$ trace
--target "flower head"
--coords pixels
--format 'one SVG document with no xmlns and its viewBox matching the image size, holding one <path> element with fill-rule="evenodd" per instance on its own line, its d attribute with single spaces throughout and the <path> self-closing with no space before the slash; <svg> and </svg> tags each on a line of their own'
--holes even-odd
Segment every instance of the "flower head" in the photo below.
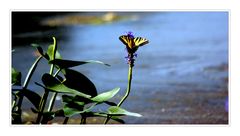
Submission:
<svg viewBox="0 0 240 136">
<path fill-rule="evenodd" d="M 132 57 L 129 53 L 125 58 L 128 64 L 133 65 L 134 65 L 134 62 L 137 57 L 137 53 L 134 53 Z"/>
<path fill-rule="evenodd" d="M 123 44 L 127 46 L 126 47 L 128 53 L 127 57 L 124 57 L 127 59 L 128 63 L 129 64 L 133 66 L 134 64 L 135 59 L 133 59 L 137 57 L 137 54 L 135 53 L 139 47 L 144 45 L 148 43 L 149 41 L 147 39 L 140 37 L 134 37 L 133 32 L 129 31 L 128 33 L 127 31 L 127 35 L 123 35 L 119 37 L 120 41 L 122 41 Z"/>
</svg>

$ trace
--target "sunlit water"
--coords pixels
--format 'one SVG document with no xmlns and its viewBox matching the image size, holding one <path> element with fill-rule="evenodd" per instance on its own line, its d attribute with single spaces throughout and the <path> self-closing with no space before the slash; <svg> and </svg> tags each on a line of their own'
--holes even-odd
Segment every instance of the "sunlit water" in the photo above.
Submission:
<svg viewBox="0 0 240 136">
<path fill-rule="evenodd" d="M 228 86 L 223 79 L 228 77 L 228 70 L 218 70 L 217 68 L 223 66 L 228 65 L 228 13 L 224 12 L 174 12 L 136 13 L 132 12 L 133 18 L 128 20 L 124 20 L 100 25 L 85 25 L 81 24 L 77 25 L 62 26 L 52 30 L 42 32 L 40 31 L 25 34 L 25 37 L 29 36 L 34 37 L 47 37 L 56 36 L 58 43 L 59 51 L 64 59 L 83 60 L 99 60 L 112 65 L 108 67 L 102 65 L 92 64 L 81 66 L 75 68 L 91 79 L 96 86 L 97 90 L 101 92 L 118 87 L 122 88 L 119 96 L 123 94 L 127 84 L 127 78 L 128 66 L 124 58 L 127 54 L 125 50 L 125 46 L 119 41 L 118 37 L 129 31 L 133 32 L 135 36 L 139 36 L 147 38 L 150 43 L 138 49 L 138 55 L 133 72 L 132 91 L 130 95 L 130 99 L 124 104 L 129 110 L 134 111 L 137 103 L 138 111 L 143 111 L 148 105 L 148 101 L 141 101 L 150 96 L 154 99 L 159 99 L 155 92 L 169 92 L 192 91 L 198 90 L 203 91 L 218 91 Z M 15 51 L 12 55 L 12 66 L 23 72 L 23 77 L 25 77 L 28 70 L 36 57 L 33 56 L 34 49 L 27 45 L 14 47 Z M 39 65 L 33 79 L 33 81 L 41 82 L 39 76 L 44 72 L 48 72 L 49 68 L 44 66 L 48 65 L 44 62 Z M 145 123 L 136 119 L 128 122 L 131 123 Z M 31 81 L 30 88 L 35 90 L 35 84 Z M 41 45 L 46 49 L 48 44 L 42 41 Z M 156 116 L 160 113 L 152 112 L 152 115 Z M 129 13 L 119 13 L 122 15 L 129 15 Z"/>
</svg>

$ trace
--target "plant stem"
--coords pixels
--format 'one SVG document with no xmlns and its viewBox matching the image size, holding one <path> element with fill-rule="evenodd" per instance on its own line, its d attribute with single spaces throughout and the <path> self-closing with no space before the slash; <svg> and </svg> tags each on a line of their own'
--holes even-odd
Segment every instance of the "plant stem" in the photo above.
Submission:
<svg viewBox="0 0 240 136">
<path fill-rule="evenodd" d="M 67 124 L 67 123 L 69 119 L 69 117 L 65 117 L 63 124 Z"/>
<path fill-rule="evenodd" d="M 57 49 L 56 39 L 57 38 L 53 37 L 53 48 L 52 52 L 53 50 L 52 56 L 52 60 L 56 59 L 55 58 L 56 53 Z M 51 64 L 51 66 L 49 74 L 52 75 L 54 70 L 54 64 Z M 51 57 L 50 56 L 50 58 L 51 58 Z"/>
<path fill-rule="evenodd" d="M 129 95 L 130 93 L 131 88 L 132 74 L 132 68 L 133 68 L 130 64 L 129 66 L 128 79 L 128 85 L 127 90 L 124 96 L 118 104 L 117 106 L 120 107 L 122 104 L 126 99 Z"/>
<path fill-rule="evenodd" d="M 46 91 L 40 102 L 40 114 L 38 116 L 36 123 L 40 123 L 41 117 L 43 115 L 41 115 L 43 111 L 46 104 L 47 96 L 48 98 L 49 91 L 46 90 L 47 92 Z M 56 99 L 57 94 L 56 91 L 50 101 L 49 107 L 48 108 L 48 112 L 51 112 L 54 104 L 55 99 Z M 54 78 L 61 70 L 60 68 L 54 75 Z"/>
<path fill-rule="evenodd" d="M 41 56 L 37 58 L 29 70 L 24 82 L 22 91 L 25 91 L 23 90 L 27 89 L 27 87 L 34 72 L 36 68 L 39 61 L 41 60 L 42 56 Z M 21 109 L 22 104 L 24 95 L 21 93 L 19 97 L 19 99 L 17 105 L 16 111 L 20 114 L 19 118 L 20 116 L 20 118 L 17 119 L 13 122 L 20 123 L 21 123 Z"/>
<path fill-rule="evenodd" d="M 86 116 L 83 114 L 80 115 L 82 116 L 80 124 L 86 124 Z"/>
<path fill-rule="evenodd" d="M 31 67 L 25 79 L 23 86 L 23 90 L 25 90 L 27 87 L 33 74 L 33 73 L 35 70 L 39 61 L 41 60 L 42 56 L 38 57 Z M 21 108 L 22 103 L 23 99 L 23 95 L 21 95 L 18 102 L 18 108 Z"/>
<path fill-rule="evenodd" d="M 58 93 L 56 92 L 54 92 L 51 98 L 49 103 L 48 112 L 51 112 L 53 108 L 55 101 L 56 98 Z M 57 69 L 59 70 L 54 74 L 54 76 L 55 78 L 60 71 L 61 71 L 61 69 Z"/>
<path fill-rule="evenodd" d="M 107 124 L 111 117 L 111 116 L 108 115 L 104 122 L 104 124 Z"/>
<path fill-rule="evenodd" d="M 17 98 L 17 96 L 13 93 L 12 93 L 14 97 L 14 99 L 12 105 L 12 112 L 13 112 L 16 106 Z"/>
<path fill-rule="evenodd" d="M 42 56 L 39 56 L 35 61 L 31 67 L 27 75 L 23 85 L 23 88 L 26 89 L 33 74 L 33 73 L 35 70 L 39 61 L 42 59 Z"/>
<path fill-rule="evenodd" d="M 48 89 L 47 91 L 46 89 L 45 92 L 41 100 L 40 105 L 40 111 L 38 115 L 36 123 L 39 124 L 41 121 L 42 115 L 45 108 L 46 103 L 49 93 Z M 52 57 L 52 61 L 53 59 L 54 61 L 56 52 L 57 48 L 56 39 L 57 38 L 53 37 L 53 48 L 52 52 L 53 50 Z M 49 73 L 51 75 L 53 75 L 55 65 L 54 67 L 54 64 L 51 64 L 50 70 Z M 60 71 L 55 72 L 57 73 Z"/>
<path fill-rule="evenodd" d="M 45 90 L 45 93 L 44 93 L 42 98 L 40 102 L 39 109 L 40 107 L 40 110 L 38 114 L 37 121 L 36 119 L 36 124 L 39 124 L 41 121 L 42 116 L 46 103 L 49 92 L 48 90 Z"/>
<path fill-rule="evenodd" d="M 56 92 L 54 92 L 51 98 L 49 103 L 48 112 L 51 112 L 53 108 L 56 98 L 58 93 Z"/>
<path fill-rule="evenodd" d="M 128 78 L 128 84 L 127 89 L 125 94 L 121 100 L 118 104 L 117 106 L 120 107 L 122 104 L 126 99 L 129 95 L 131 90 L 132 73 L 133 65 L 133 64 L 130 63 L 129 65 Z M 108 124 L 107 123 L 111 118 L 111 116 L 107 116 L 106 121 L 105 119 L 104 124 Z"/>
</svg>

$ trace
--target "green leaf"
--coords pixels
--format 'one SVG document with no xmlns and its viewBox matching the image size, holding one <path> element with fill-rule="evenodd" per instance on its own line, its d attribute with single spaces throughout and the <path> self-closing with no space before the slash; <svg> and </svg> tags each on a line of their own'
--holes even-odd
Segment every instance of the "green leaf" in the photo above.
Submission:
<svg viewBox="0 0 240 136">
<path fill-rule="evenodd" d="M 85 110 L 81 110 L 74 108 L 72 108 L 67 105 L 65 105 L 63 109 L 64 113 L 64 114 L 66 117 L 70 117 L 74 115 L 88 112 L 96 105 L 94 104 L 88 108 L 84 109 Z"/>
<path fill-rule="evenodd" d="M 67 107 L 69 106 L 64 106 L 63 111 L 64 111 L 64 115 L 67 117 L 70 117 L 77 114 L 83 113 L 85 111 L 79 111 L 78 109 Z"/>
<path fill-rule="evenodd" d="M 62 59 L 61 55 L 60 54 L 57 50 L 57 45 L 55 37 L 53 37 L 53 44 L 49 45 L 47 52 L 48 56 L 49 56 L 50 60 L 58 59 Z"/>
<path fill-rule="evenodd" d="M 118 92 L 119 92 L 120 88 L 114 88 L 113 90 L 106 92 L 102 93 L 91 99 L 92 100 L 96 102 L 103 102 L 108 100 L 115 96 Z"/>
<path fill-rule="evenodd" d="M 90 98 L 91 96 L 78 91 L 67 87 L 62 83 L 60 82 L 55 78 L 49 74 L 47 74 L 47 73 L 42 76 L 42 81 L 47 89 L 50 91 L 61 93 L 68 93 L 78 95 L 85 98 Z"/>
<path fill-rule="evenodd" d="M 40 55 L 44 56 L 44 52 L 42 48 L 42 47 L 37 44 L 33 44 L 35 43 L 31 44 L 31 46 L 35 47 L 38 51 Z"/>
<path fill-rule="evenodd" d="M 76 96 L 62 95 L 62 102 L 68 104 L 69 107 L 78 109 L 82 109 L 84 106 L 84 105 L 88 104 L 92 102 L 91 100 L 77 95 Z"/>
<path fill-rule="evenodd" d="M 47 53 L 51 61 L 52 59 L 53 61 L 53 56 L 52 58 L 53 53 L 52 55 L 53 49 L 53 45 L 50 45 L 48 49 Z M 57 51 L 56 50 L 55 59 L 62 59 L 62 58 L 59 52 Z"/>
<path fill-rule="evenodd" d="M 12 85 L 21 85 L 21 72 L 19 72 L 13 68 L 12 69 Z"/>
<path fill-rule="evenodd" d="M 22 90 L 18 93 L 20 93 L 27 98 L 28 98 L 28 99 L 35 107 L 37 110 L 39 108 L 39 104 L 41 100 L 41 96 L 34 92 L 30 90 L 26 89 Z"/>
<path fill-rule="evenodd" d="M 76 97 L 66 95 L 62 95 L 62 101 L 69 104 L 72 103 L 73 103 L 79 106 L 84 106 L 85 104 L 85 103 L 80 101 L 76 99 Z"/>
<path fill-rule="evenodd" d="M 64 75 L 66 79 L 63 83 L 63 84 L 69 88 L 76 90 L 85 94 L 89 95 L 93 97 L 97 95 L 97 91 L 95 86 L 91 80 L 86 77 L 86 76 L 79 72 L 74 70 L 69 69 L 65 69 L 65 73 Z"/>
<path fill-rule="evenodd" d="M 74 98 L 74 96 L 62 95 L 62 101 L 66 103 L 72 102 Z"/>
<path fill-rule="evenodd" d="M 35 47 L 41 56 L 48 60 L 50 59 L 48 55 L 49 54 L 44 53 L 44 52 L 42 48 L 42 47 L 37 44 L 31 44 L 31 46 Z"/>
<path fill-rule="evenodd" d="M 143 116 L 137 113 L 131 112 L 130 112 L 117 106 L 111 106 L 110 108 L 109 106 L 108 113 L 109 115 L 114 116 L 119 116 L 124 115 L 131 116 L 139 117 Z"/>
<path fill-rule="evenodd" d="M 81 65 L 90 63 L 97 64 L 102 64 L 107 66 L 111 66 L 108 64 L 106 64 L 100 61 L 92 60 L 84 61 L 80 61 L 66 60 L 60 59 L 57 59 L 49 61 L 50 64 L 54 64 L 58 66 L 62 69 L 73 67 Z"/>
</svg>

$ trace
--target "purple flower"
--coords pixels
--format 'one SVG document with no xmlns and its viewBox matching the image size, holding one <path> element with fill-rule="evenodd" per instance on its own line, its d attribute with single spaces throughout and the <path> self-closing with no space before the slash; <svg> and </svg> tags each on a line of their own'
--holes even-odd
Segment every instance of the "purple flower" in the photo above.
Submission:
<svg viewBox="0 0 240 136">
<path fill-rule="evenodd" d="M 136 56 L 137 58 L 137 53 L 132 54 L 134 55 L 128 54 L 129 55 L 125 57 L 126 60 L 128 64 L 132 64 L 133 66 Z"/>
<path fill-rule="evenodd" d="M 137 54 L 137 53 L 134 53 L 133 55 L 136 59 L 138 55 Z"/>
<path fill-rule="evenodd" d="M 135 53 L 139 47 L 144 45 L 148 43 L 148 40 L 144 38 L 140 37 L 134 37 L 133 32 L 130 31 L 125 35 L 120 36 L 119 39 L 126 47 L 127 53 L 128 53 L 127 57 L 124 58 L 127 60 L 127 61 L 129 65 L 134 66 L 134 62 L 136 57 L 137 59 L 137 54 Z"/>
<path fill-rule="evenodd" d="M 129 31 L 128 33 L 127 31 L 127 36 L 131 38 L 134 38 L 133 32 Z"/>
</svg>

